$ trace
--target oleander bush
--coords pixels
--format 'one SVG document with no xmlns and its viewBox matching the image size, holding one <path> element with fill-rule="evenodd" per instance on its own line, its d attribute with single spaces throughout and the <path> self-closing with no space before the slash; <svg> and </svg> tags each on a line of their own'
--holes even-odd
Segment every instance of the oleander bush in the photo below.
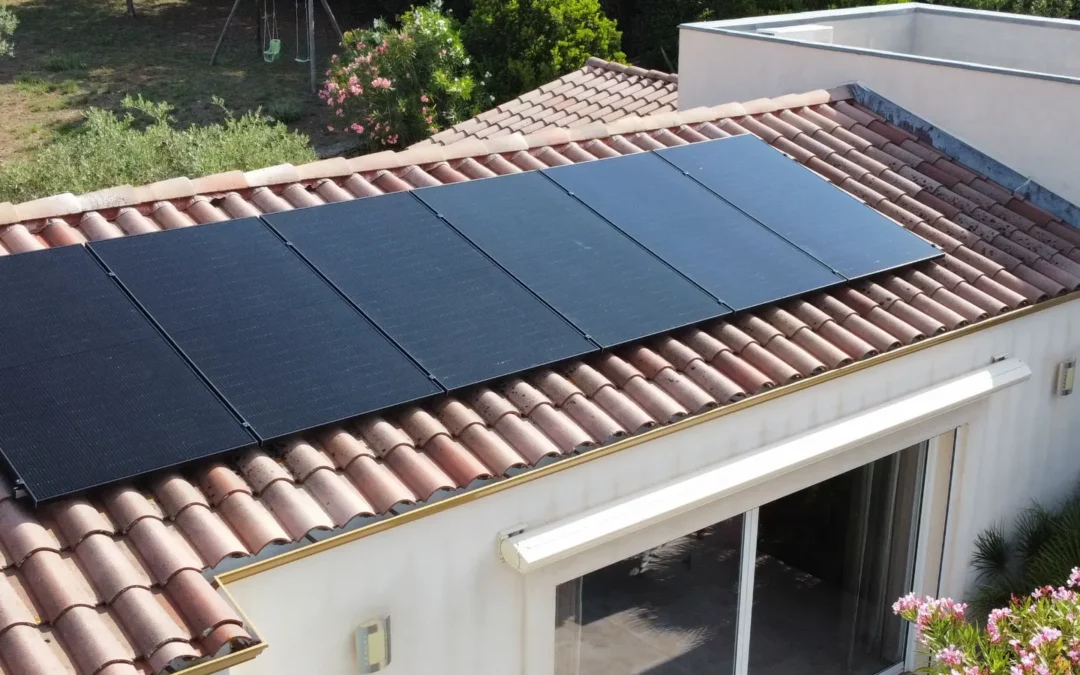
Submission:
<svg viewBox="0 0 1080 675">
<path fill-rule="evenodd" d="M 465 120 L 481 110 L 480 88 L 471 73 L 471 62 L 463 46 L 457 22 L 442 12 L 440 2 L 418 6 L 401 14 L 399 27 L 393 27 L 381 20 L 376 20 L 371 28 L 346 32 L 342 53 L 332 57 L 325 84 L 318 94 L 331 110 L 330 130 L 355 135 L 370 149 L 403 147 L 419 141 L 444 128 Z"/>
<path fill-rule="evenodd" d="M 1039 587 L 1029 594 L 1012 597 L 1007 605 L 990 611 L 983 624 L 968 620 L 967 605 L 949 599 L 917 598 L 913 593 L 901 598 L 893 605 L 894 612 L 915 626 L 917 643 L 929 658 L 929 665 L 920 671 L 938 675 L 1073 675 L 1080 670 L 1080 603 L 1075 589 L 1080 582 L 1080 568 L 1074 567 L 1068 575 L 1066 585 Z"/>
</svg>

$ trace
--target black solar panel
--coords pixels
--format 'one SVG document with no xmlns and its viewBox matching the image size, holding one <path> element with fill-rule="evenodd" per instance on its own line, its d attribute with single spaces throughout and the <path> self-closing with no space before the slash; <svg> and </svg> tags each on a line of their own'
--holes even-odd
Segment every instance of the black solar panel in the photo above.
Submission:
<svg viewBox="0 0 1080 675">
<path fill-rule="evenodd" d="M 82 246 L 73 246 L 0 258 L 0 392 L 0 451 L 35 501 L 46 500 L 253 444 L 254 439 Z"/>
<path fill-rule="evenodd" d="M 729 313 L 731 311 L 569 195 L 564 190 L 538 172 L 528 173 L 417 190 L 415 194 L 524 284 L 603 347 L 609 347 Z"/>
<path fill-rule="evenodd" d="M 736 311 L 790 297 L 845 281 L 824 265 L 723 200 L 656 155 L 645 153 L 614 159 L 580 163 L 546 170 L 546 174 L 599 214 Z"/>
<path fill-rule="evenodd" d="M 694 178 L 735 206 L 850 280 L 941 256 L 941 251 L 819 177 L 755 137 L 749 134 L 658 150 L 657 154 Z"/>
<path fill-rule="evenodd" d="M 92 243 L 92 247 L 130 292 L 244 418 L 264 441 L 441 392 L 428 376 L 335 291 L 256 217 L 222 223 Z"/>
<path fill-rule="evenodd" d="M 290 244 L 449 390 L 581 355 L 598 349 L 568 323 L 407 192 L 263 216 Z"/>
</svg>

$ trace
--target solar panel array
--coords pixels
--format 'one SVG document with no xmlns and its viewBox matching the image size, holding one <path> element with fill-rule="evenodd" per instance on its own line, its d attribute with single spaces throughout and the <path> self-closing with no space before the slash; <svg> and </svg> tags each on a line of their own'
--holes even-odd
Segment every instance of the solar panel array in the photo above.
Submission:
<svg viewBox="0 0 1080 675">
<path fill-rule="evenodd" d="M 0 259 L 0 453 L 34 500 L 45 500 L 292 434 L 561 361 L 940 255 L 938 250 L 755 139 L 738 137 L 625 157 L 431 188 Z"/>
</svg>

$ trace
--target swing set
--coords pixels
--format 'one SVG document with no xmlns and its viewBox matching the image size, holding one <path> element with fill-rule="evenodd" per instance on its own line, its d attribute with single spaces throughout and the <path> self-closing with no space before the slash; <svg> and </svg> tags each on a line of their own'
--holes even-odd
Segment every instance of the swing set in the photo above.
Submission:
<svg viewBox="0 0 1080 675">
<path fill-rule="evenodd" d="M 295 62 L 310 64 L 311 91 L 316 91 L 317 86 L 314 53 L 314 0 L 294 0 L 295 24 Z M 260 55 L 265 63 L 274 63 L 280 59 L 282 46 L 276 11 L 277 0 L 255 0 L 255 6 L 258 12 L 257 29 Z M 230 24 L 242 0 L 235 0 L 210 59 L 210 65 L 214 65 Z M 342 32 L 330 7 L 327 0 L 320 0 L 323 8 L 340 40 L 344 42 Z M 303 17 L 303 24 L 306 28 L 305 52 L 301 53 L 301 13 Z"/>
</svg>

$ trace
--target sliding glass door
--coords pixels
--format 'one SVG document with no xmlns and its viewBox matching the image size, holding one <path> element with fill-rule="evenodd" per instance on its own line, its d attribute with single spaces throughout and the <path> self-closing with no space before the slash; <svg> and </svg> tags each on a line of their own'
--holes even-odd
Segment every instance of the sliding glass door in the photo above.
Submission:
<svg viewBox="0 0 1080 675">
<path fill-rule="evenodd" d="M 903 661 L 906 636 L 903 624 L 891 614 L 891 603 L 911 587 L 926 451 L 923 443 L 854 470 L 560 585 L 556 592 L 556 675 L 874 675 L 895 667 Z"/>
<path fill-rule="evenodd" d="M 910 589 L 914 566 L 914 547 L 926 446 L 920 444 L 765 505 L 758 512 L 748 672 L 754 675 L 874 675 L 904 660 L 905 635 L 903 622 L 891 613 L 891 603 Z"/>
</svg>

